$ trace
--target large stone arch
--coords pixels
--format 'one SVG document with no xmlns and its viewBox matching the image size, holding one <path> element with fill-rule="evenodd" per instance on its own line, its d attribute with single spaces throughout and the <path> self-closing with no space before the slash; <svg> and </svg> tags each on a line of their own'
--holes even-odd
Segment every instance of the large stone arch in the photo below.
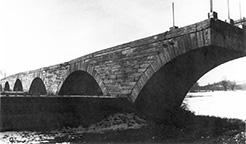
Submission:
<svg viewBox="0 0 246 144">
<path fill-rule="evenodd" d="M 42 79 L 38 77 L 34 78 L 29 89 L 29 93 L 28 91 L 29 94 L 40 95 L 46 95 L 47 93 L 46 88 Z"/>
<path fill-rule="evenodd" d="M 179 108 L 188 91 L 196 81 L 206 73 L 219 65 L 231 60 L 244 56 L 242 52 L 214 46 L 209 46 L 192 50 L 180 55 L 170 59 L 167 63 L 156 62 L 150 65 L 142 76 L 137 83 L 142 83 L 135 86 L 135 90 L 133 90 L 132 95 L 134 94 L 138 97 L 132 97 L 132 101 L 135 102 L 135 105 L 138 111 L 145 114 L 150 118 L 157 119 L 162 119 L 169 116 L 167 115 L 177 108 Z"/>
<path fill-rule="evenodd" d="M 88 72 L 80 70 L 79 70 L 72 72 L 66 79 L 63 84 L 59 92 L 59 95 L 99 95 L 103 95 L 103 93 L 97 82 Z"/>
<path fill-rule="evenodd" d="M 100 88 L 101 92 L 102 90 L 102 95 L 106 96 L 107 94 L 108 96 L 108 92 L 106 87 L 103 81 L 97 73 L 94 68 L 94 66 L 90 65 L 83 61 L 77 61 L 79 62 L 71 63 L 70 65 L 65 76 L 61 81 L 59 86 L 58 87 L 58 94 L 60 94 L 62 87 L 65 82 L 70 75 L 74 72 L 78 71 L 82 71 L 90 75 L 86 75 L 89 77 L 91 76 L 92 79 L 95 80 L 95 81 Z M 89 95 L 91 95 L 90 93 Z M 101 93 L 100 94 L 101 96 Z"/>
<path fill-rule="evenodd" d="M 8 80 L 6 83 L 5 81 L 4 90 L 5 91 L 10 91 L 10 86 Z"/>
<path fill-rule="evenodd" d="M 23 89 L 22 82 L 19 80 L 21 79 L 17 79 L 14 85 L 13 91 L 23 91 Z"/>
</svg>

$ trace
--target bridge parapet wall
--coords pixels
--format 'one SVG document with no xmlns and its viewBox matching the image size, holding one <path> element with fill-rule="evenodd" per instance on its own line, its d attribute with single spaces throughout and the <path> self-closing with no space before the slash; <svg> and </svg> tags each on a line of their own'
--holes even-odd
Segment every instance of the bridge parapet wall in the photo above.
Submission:
<svg viewBox="0 0 246 144">
<path fill-rule="evenodd" d="M 241 28 L 240 28 L 218 20 L 215 21 L 213 19 L 211 22 L 211 35 L 212 45 L 213 45 L 229 49 L 237 51 L 242 51 L 240 52 L 246 51 L 245 44 L 246 39 L 245 36 L 245 27 L 243 31 Z"/>
</svg>

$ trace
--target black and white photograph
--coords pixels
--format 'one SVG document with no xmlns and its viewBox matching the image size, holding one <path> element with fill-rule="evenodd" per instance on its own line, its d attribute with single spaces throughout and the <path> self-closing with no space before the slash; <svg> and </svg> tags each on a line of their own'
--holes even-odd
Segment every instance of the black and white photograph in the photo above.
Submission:
<svg viewBox="0 0 246 144">
<path fill-rule="evenodd" d="M 193 144 L 246 144 L 246 0 L 240 0 L 0 0 L 0 144 L 67 144 L 96 143 L 115 144 L 131 143 Z"/>
</svg>

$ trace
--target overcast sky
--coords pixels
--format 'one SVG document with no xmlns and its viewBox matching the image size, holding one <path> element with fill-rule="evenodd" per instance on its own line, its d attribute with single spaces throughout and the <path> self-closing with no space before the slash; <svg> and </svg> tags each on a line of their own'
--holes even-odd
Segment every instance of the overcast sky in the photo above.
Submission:
<svg viewBox="0 0 246 144">
<path fill-rule="evenodd" d="M 180 27 L 195 23 L 206 19 L 209 11 L 209 0 L 0 0 L 0 70 L 5 70 L 8 75 L 24 71 L 31 70 L 64 62 L 69 61 L 75 58 L 103 49 L 124 43 L 153 35 L 167 31 L 172 26 L 171 3 L 175 1 L 175 13 L 176 25 Z M 200 82 L 201 84 L 220 80 L 223 78 L 239 80 L 246 80 L 246 68 L 242 68 L 246 62 L 244 58 L 222 66 L 209 73 L 213 73 L 206 76 Z M 246 0 L 230 0 L 231 19 L 240 19 L 239 2 L 241 1 L 242 15 L 246 17 Z M 227 0 L 214 0 L 214 10 L 218 13 L 219 19 L 223 20 L 227 19 Z"/>
</svg>

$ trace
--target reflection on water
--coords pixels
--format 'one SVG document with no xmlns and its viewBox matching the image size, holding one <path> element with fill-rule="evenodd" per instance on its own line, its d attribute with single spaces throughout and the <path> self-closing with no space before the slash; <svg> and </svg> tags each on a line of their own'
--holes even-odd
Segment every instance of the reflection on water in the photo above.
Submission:
<svg viewBox="0 0 246 144">
<path fill-rule="evenodd" d="M 188 93 L 184 101 L 184 103 L 186 103 L 188 107 L 191 111 L 195 112 L 196 115 L 203 115 L 216 116 L 230 118 L 236 118 L 244 120 L 246 120 L 246 91 L 218 91 L 214 92 L 206 92 L 192 93 Z"/>
</svg>

